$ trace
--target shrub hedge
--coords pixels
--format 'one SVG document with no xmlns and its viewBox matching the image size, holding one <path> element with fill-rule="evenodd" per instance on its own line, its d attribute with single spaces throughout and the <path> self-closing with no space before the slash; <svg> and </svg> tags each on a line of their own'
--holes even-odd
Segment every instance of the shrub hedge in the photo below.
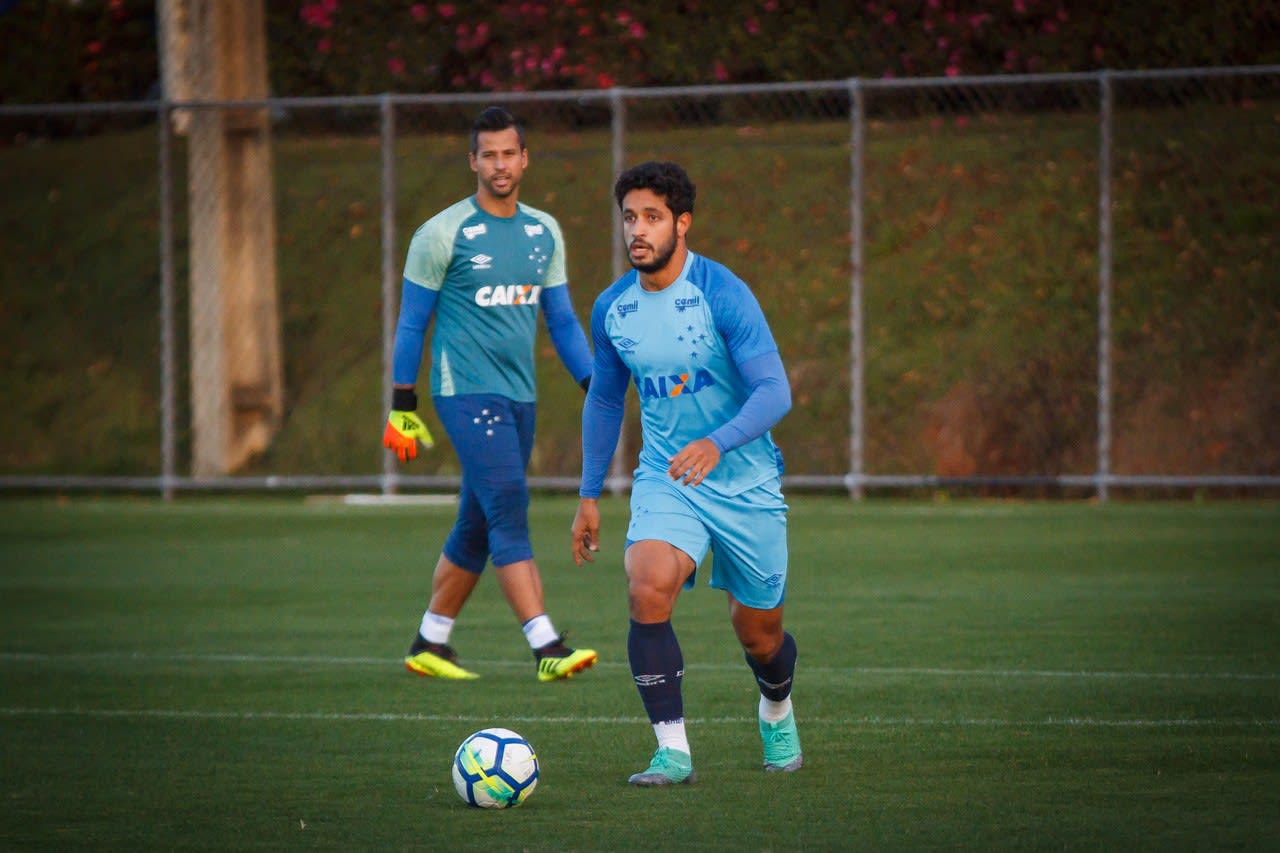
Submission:
<svg viewBox="0 0 1280 853">
<path fill-rule="evenodd" d="M 479 0 L 446 2 L 406 0 L 271 0 L 267 5 L 272 93 L 281 96 L 468 91 L 513 91 L 841 79 L 851 77 L 905 77 L 1270 64 L 1280 62 L 1280 4 L 1258 0 L 1168 0 L 1160 4 L 1115 3 L 1108 0 L 745 0 L 653 0 L 643 3 L 590 0 Z M 155 0 L 0 0 L 0 102 L 31 103 L 127 100 L 159 95 Z"/>
</svg>

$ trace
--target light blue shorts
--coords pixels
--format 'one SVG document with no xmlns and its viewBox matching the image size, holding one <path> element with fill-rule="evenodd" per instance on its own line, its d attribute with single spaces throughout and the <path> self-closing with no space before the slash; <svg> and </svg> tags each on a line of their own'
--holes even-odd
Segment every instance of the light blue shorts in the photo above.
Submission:
<svg viewBox="0 0 1280 853">
<path fill-rule="evenodd" d="M 714 555 L 709 586 L 729 592 L 740 604 L 759 609 L 772 609 L 784 603 L 788 566 L 787 511 L 778 480 L 771 480 L 736 496 L 724 497 L 702 486 L 688 487 L 664 474 L 639 472 L 632 486 L 627 544 L 648 539 L 664 541 L 687 553 L 699 566 L 709 549 Z M 696 579 L 696 569 L 684 585 L 691 589 Z"/>
</svg>

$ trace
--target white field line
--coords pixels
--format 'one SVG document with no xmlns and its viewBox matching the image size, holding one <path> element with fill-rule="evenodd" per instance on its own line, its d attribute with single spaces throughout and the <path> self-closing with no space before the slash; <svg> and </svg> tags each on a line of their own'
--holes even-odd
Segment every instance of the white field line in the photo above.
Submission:
<svg viewBox="0 0 1280 853">
<path fill-rule="evenodd" d="M 1071 679 L 1162 680 L 1280 681 L 1280 673 L 1100 671 L 983 668 L 897 667 L 815 667 L 801 664 L 805 673 L 902 676 Z M 0 663 L 38 663 L 78 665 L 84 661 L 131 662 L 146 664 L 182 663 L 335 666 L 400 666 L 400 658 L 231 654 L 161 654 L 145 652 L 117 652 L 56 654 L 32 652 L 0 652 Z M 528 667 L 528 660 L 469 660 L 467 664 L 479 667 Z M 737 671 L 742 665 L 735 664 L 688 664 L 688 670 Z M 595 664 L 604 668 L 628 668 L 626 661 L 608 661 Z"/>
<path fill-rule="evenodd" d="M 1280 728 L 1280 719 L 1108 719 L 1084 717 L 1047 718 L 1042 720 L 1014 720 L 965 718 L 955 719 L 867 716 L 806 719 L 809 724 L 859 728 L 959 727 L 966 728 L 1141 728 L 1164 729 L 1189 728 Z M 482 724 L 490 720 L 487 716 L 433 714 L 187 710 L 177 709 L 107 709 L 76 707 L 0 707 L 0 716 L 182 719 L 383 722 L 462 722 Z M 143 664 L 190 663 L 221 664 L 400 667 L 399 658 L 222 654 L 96 653 L 68 655 L 0 651 L 0 663 L 72 664 L 89 660 Z M 1218 673 L 1138 672 L 880 667 L 807 667 L 805 671 L 831 674 L 942 677 L 1067 678 L 1274 681 L 1280 680 L 1280 674 L 1254 673 Z M 556 723 L 641 724 L 647 721 L 641 716 L 593 717 L 529 716 L 511 718 L 514 723 Z M 743 716 L 690 719 L 691 723 L 718 724 L 747 724 L 755 719 Z M 502 667 L 528 667 L 527 661 L 474 661 L 477 666 Z M 738 665 L 689 665 L 689 669 L 729 671 L 738 669 Z M 628 667 L 624 661 L 596 665 L 614 668 Z"/>
<path fill-rule="evenodd" d="M 72 717 L 146 719 L 218 720 L 246 721 L 255 720 L 312 722 L 415 722 L 489 724 L 492 716 L 387 713 L 299 712 L 157 709 L 112 709 L 40 707 L 0 707 L 0 717 Z M 1128 729 L 1229 728 L 1269 729 L 1280 728 L 1280 719 L 1105 719 L 1081 717 L 1049 718 L 1038 720 L 1006 720 L 991 718 L 945 719 L 871 716 L 846 718 L 804 718 L 804 724 L 856 728 L 910 728 L 914 727 L 965 728 L 1110 728 Z M 503 717 L 511 723 L 636 725 L 648 722 L 644 717 L 564 716 L 529 716 Z M 692 724 L 747 724 L 755 722 L 755 717 L 691 718 L 686 721 Z"/>
</svg>

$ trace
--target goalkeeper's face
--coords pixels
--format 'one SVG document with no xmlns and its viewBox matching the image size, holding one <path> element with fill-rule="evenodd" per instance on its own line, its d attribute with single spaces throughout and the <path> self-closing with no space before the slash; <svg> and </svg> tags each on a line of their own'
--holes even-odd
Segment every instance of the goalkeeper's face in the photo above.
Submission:
<svg viewBox="0 0 1280 853">
<path fill-rule="evenodd" d="M 476 151 L 469 155 L 472 170 L 476 173 L 480 189 L 493 197 L 504 199 L 516 193 L 528 162 L 527 150 L 521 147 L 518 132 L 514 127 L 498 131 L 480 132 L 477 137 Z"/>
</svg>

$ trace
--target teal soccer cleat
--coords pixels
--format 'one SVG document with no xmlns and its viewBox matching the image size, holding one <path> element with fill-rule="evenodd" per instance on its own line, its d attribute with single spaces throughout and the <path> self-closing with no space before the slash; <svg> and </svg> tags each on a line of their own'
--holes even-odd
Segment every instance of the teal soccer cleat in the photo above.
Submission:
<svg viewBox="0 0 1280 853">
<path fill-rule="evenodd" d="M 775 723 L 760 720 L 759 725 L 764 751 L 764 770 L 770 772 L 794 772 L 802 767 L 803 759 L 793 711 L 788 713 L 784 719 Z"/>
<path fill-rule="evenodd" d="M 629 784 L 643 787 L 671 785 L 694 782 L 697 777 L 692 768 L 691 755 L 668 747 L 660 747 L 656 751 L 648 769 L 629 777 Z"/>
</svg>

